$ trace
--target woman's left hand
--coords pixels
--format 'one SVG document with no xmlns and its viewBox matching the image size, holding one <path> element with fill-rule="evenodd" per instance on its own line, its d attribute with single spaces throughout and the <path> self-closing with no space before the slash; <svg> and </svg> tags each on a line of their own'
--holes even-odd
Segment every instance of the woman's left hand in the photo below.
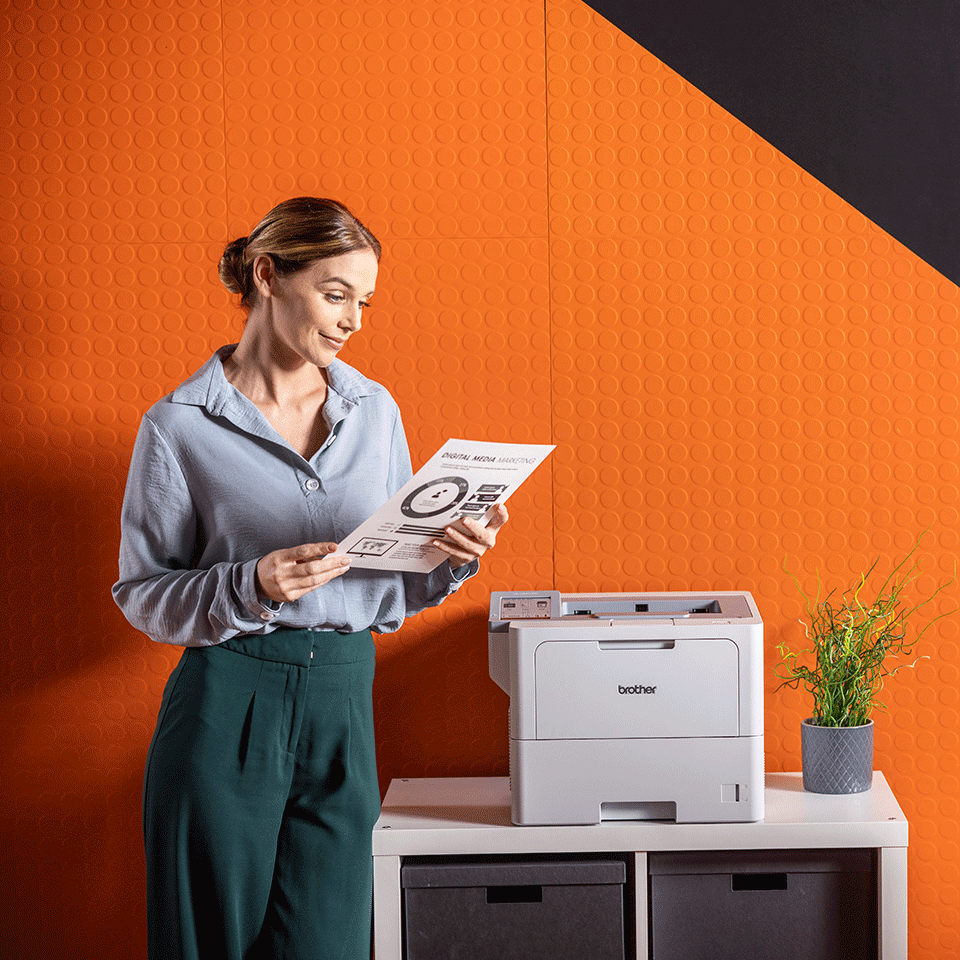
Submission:
<svg viewBox="0 0 960 960">
<path fill-rule="evenodd" d="M 480 557 L 489 549 L 494 546 L 499 529 L 506 523 L 509 517 L 506 507 L 500 503 L 486 526 L 468 518 L 459 521 L 463 528 L 449 526 L 445 528 L 446 539 L 432 541 L 432 545 L 448 554 L 450 567 L 455 569 Z"/>
</svg>

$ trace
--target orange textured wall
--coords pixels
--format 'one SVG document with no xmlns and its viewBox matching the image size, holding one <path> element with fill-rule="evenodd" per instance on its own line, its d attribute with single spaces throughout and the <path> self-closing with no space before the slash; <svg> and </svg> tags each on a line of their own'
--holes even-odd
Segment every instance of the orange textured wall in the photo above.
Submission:
<svg viewBox="0 0 960 960">
<path fill-rule="evenodd" d="M 348 360 L 392 389 L 403 411 L 416 463 L 449 435 L 558 444 L 554 458 L 512 502 L 513 520 L 482 572 L 451 601 L 381 640 L 376 694 L 381 777 L 505 773 L 506 700 L 486 676 L 485 619 L 490 589 L 538 587 L 578 590 L 750 589 L 767 623 L 767 768 L 798 769 L 801 696 L 774 692 L 775 643 L 800 640 L 798 595 L 781 565 L 842 588 L 877 555 L 888 567 L 924 530 L 922 591 L 953 574 L 958 544 L 958 289 L 576 0 L 230 0 L 8 0 L 0 6 L 0 297 L 3 369 L 0 449 L 5 539 L 0 831 L 4 946 L 22 957 L 143 957 L 140 773 L 164 680 L 178 656 L 131 631 L 110 602 L 125 470 L 140 414 L 241 329 L 242 316 L 216 281 L 215 264 L 225 242 L 244 233 L 276 200 L 299 193 L 338 196 L 365 218 L 387 246 L 375 305 Z M 910 958 L 954 958 L 960 949 L 958 619 L 939 622 L 923 641 L 927 658 L 887 691 L 890 713 L 878 717 L 877 757 L 911 821 Z M 940 610 L 957 605 L 959 590 L 949 588 Z"/>
</svg>

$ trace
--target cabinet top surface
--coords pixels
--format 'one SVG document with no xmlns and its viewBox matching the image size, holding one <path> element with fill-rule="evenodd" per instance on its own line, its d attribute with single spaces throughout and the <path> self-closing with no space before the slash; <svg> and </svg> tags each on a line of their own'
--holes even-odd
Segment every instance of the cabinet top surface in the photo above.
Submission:
<svg viewBox="0 0 960 960">
<path fill-rule="evenodd" d="M 509 782 L 507 778 L 442 778 L 393 780 L 384 799 L 381 815 L 374 830 L 374 855 L 439 854 L 457 852 L 533 852 L 551 849 L 582 850 L 754 849 L 796 847 L 882 847 L 907 845 L 908 823 L 881 771 L 874 773 L 872 790 L 857 795 L 831 796 L 805 792 L 800 773 L 767 773 L 765 791 L 765 819 L 756 823 L 699 824 L 644 821 L 612 821 L 590 826 L 516 826 L 511 823 Z"/>
</svg>

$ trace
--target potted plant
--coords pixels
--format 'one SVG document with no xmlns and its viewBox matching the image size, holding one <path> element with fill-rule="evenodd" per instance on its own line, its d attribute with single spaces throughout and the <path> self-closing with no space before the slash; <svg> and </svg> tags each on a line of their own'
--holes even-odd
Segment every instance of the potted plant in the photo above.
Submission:
<svg viewBox="0 0 960 960">
<path fill-rule="evenodd" d="M 904 590 L 918 576 L 919 566 L 913 559 L 922 537 L 876 589 L 867 585 L 880 560 L 876 560 L 851 588 L 838 595 L 834 589 L 822 601 L 819 577 L 816 597 L 811 600 L 794 575 L 790 574 L 805 601 L 808 623 L 803 624 L 813 649 L 797 653 L 784 643 L 777 645 L 783 659 L 774 670 L 782 688 L 804 686 L 813 697 L 813 714 L 800 724 L 804 789 L 812 792 L 834 794 L 863 792 L 871 788 L 873 764 L 873 709 L 885 707 L 877 698 L 886 680 L 918 661 L 906 659 L 931 625 L 956 610 L 936 616 L 911 636 L 915 616 L 955 580 L 949 580 L 924 599 L 911 605 L 904 600 Z"/>
</svg>

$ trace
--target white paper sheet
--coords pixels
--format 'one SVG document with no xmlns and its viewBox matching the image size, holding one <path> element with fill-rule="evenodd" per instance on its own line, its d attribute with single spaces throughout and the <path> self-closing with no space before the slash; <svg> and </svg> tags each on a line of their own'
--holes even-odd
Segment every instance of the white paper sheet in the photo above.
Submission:
<svg viewBox="0 0 960 960">
<path fill-rule="evenodd" d="M 503 504 L 555 448 L 551 445 L 515 444 L 449 439 L 399 492 L 339 544 L 339 552 L 352 558 L 352 567 L 427 573 L 447 559 L 447 554 L 428 544 L 430 540 L 444 537 L 444 528 L 465 517 L 487 522 L 497 504 Z"/>
</svg>

